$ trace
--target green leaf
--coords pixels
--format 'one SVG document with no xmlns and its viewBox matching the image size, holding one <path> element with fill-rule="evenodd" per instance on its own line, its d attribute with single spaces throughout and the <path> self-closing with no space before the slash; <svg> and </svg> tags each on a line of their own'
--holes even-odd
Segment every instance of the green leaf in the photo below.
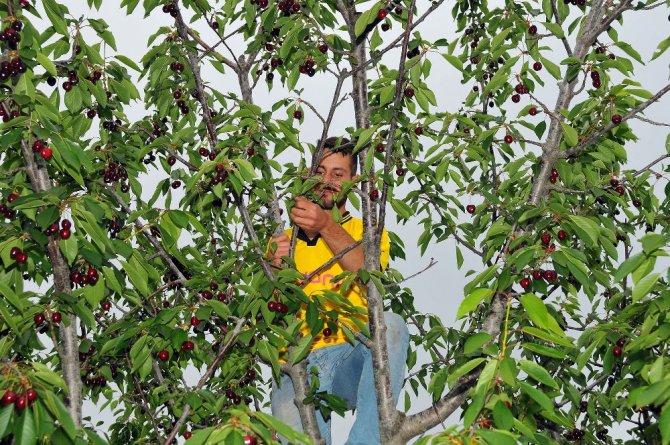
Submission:
<svg viewBox="0 0 670 445">
<path fill-rule="evenodd" d="M 522 331 L 529 334 L 542 339 L 548 342 L 568 347 L 569 348 L 574 348 L 574 346 L 569 339 L 558 336 L 551 332 L 546 331 L 535 327 L 529 326 L 522 327 Z"/>
<path fill-rule="evenodd" d="M 561 125 L 566 143 L 570 146 L 574 146 L 577 145 L 579 136 L 577 131 L 572 127 L 568 124 L 564 122 L 561 122 Z"/>
<path fill-rule="evenodd" d="M 580 233 L 580 238 L 591 247 L 597 246 L 598 239 L 600 234 L 600 226 L 594 221 L 588 218 L 580 216 L 574 215 L 570 215 L 569 217 L 571 221 L 576 225 L 575 230 Z"/>
<path fill-rule="evenodd" d="M 553 412 L 554 408 L 552 400 L 543 392 L 523 381 L 518 381 L 519 385 L 522 391 L 528 395 L 535 401 L 543 408 L 548 411 Z"/>
<path fill-rule="evenodd" d="M 395 96 L 395 86 L 391 85 L 389 85 L 381 89 L 380 93 L 380 107 L 382 107 L 392 102 Z"/>
<path fill-rule="evenodd" d="M 298 344 L 290 349 L 289 357 L 288 361 L 295 364 L 303 360 L 309 353 L 311 349 L 313 342 L 313 335 L 304 335 L 298 342 Z"/>
<path fill-rule="evenodd" d="M 121 55 L 115 55 L 115 58 L 132 69 L 138 72 L 142 71 L 138 65 L 128 57 Z"/>
<path fill-rule="evenodd" d="M 494 292 L 492 289 L 482 288 L 477 288 L 470 293 L 461 303 L 457 312 L 456 319 L 459 319 L 470 313 L 475 310 L 480 303 L 484 300 L 489 298 Z"/>
<path fill-rule="evenodd" d="M 645 260 L 646 256 L 642 253 L 637 254 L 632 256 L 627 259 L 622 263 L 614 274 L 613 279 L 614 283 L 621 281 L 625 277 L 639 268 Z"/>
<path fill-rule="evenodd" d="M 42 3 L 44 7 L 46 13 L 54 29 L 60 34 L 64 36 L 69 37 L 68 28 L 66 22 L 63 17 L 61 10 L 54 0 L 43 0 Z"/>
<path fill-rule="evenodd" d="M 247 182 L 251 182 L 256 176 L 253 165 L 247 160 L 241 158 L 237 158 L 232 161 L 237 165 L 239 169 L 243 179 Z"/>
<path fill-rule="evenodd" d="M 463 71 L 463 64 L 459 58 L 453 55 L 447 54 L 442 54 L 443 57 L 453 66 L 461 72 Z"/>
<path fill-rule="evenodd" d="M 670 37 L 669 37 L 659 42 L 658 46 L 651 59 L 652 60 L 654 60 L 663 54 L 670 46 Z"/>
<path fill-rule="evenodd" d="M 666 403 L 665 408 L 664 408 L 658 421 L 659 428 L 661 433 L 662 441 L 662 445 L 666 445 L 670 444 L 670 405 Z"/>
<path fill-rule="evenodd" d="M 58 241 L 60 249 L 65 257 L 70 266 L 76 258 L 78 253 L 78 244 L 76 236 L 72 236 L 66 240 L 62 239 Z"/>
<path fill-rule="evenodd" d="M 565 337 L 565 334 L 556 321 L 549 313 L 543 301 L 533 294 L 524 294 L 519 298 L 526 312 L 535 325 L 559 335 L 561 337 Z"/>
<path fill-rule="evenodd" d="M 632 294 L 633 304 L 648 294 L 656 283 L 660 276 L 660 273 L 655 273 L 646 276 L 640 279 L 633 290 Z"/>
<path fill-rule="evenodd" d="M 614 44 L 621 49 L 627 54 L 637 61 L 639 63 L 644 65 L 644 63 L 640 55 L 631 45 L 627 43 L 622 41 L 619 41 Z"/>
<path fill-rule="evenodd" d="M 363 130 L 357 139 L 356 144 L 354 151 L 357 151 L 370 141 L 372 137 L 378 129 L 375 127 L 371 127 Z"/>
<path fill-rule="evenodd" d="M 640 239 L 644 252 L 648 255 L 657 249 L 666 246 L 666 241 L 664 236 L 660 234 L 653 233 L 649 233 L 645 235 Z"/>
<path fill-rule="evenodd" d="M 561 40 L 564 36 L 564 32 L 561 26 L 555 23 L 551 22 L 543 22 L 543 25 L 555 36 Z"/>
<path fill-rule="evenodd" d="M 547 370 L 538 364 L 534 362 L 526 360 L 521 360 L 518 362 L 521 369 L 532 378 L 537 381 L 555 389 L 559 389 L 559 385 L 551 376 Z"/>
<path fill-rule="evenodd" d="M 447 383 L 451 389 L 459 378 L 463 376 L 478 366 L 486 360 L 486 358 L 480 357 L 471 360 L 462 365 L 454 371 L 448 375 Z"/>
<path fill-rule="evenodd" d="M 48 73 L 54 76 L 57 75 L 57 71 L 55 66 L 51 60 L 41 52 L 37 52 L 36 54 L 36 58 L 39 63 L 45 68 Z"/>
<path fill-rule="evenodd" d="M 376 6 L 369 10 L 362 13 L 356 21 L 354 29 L 356 37 L 360 36 L 365 30 L 368 24 L 372 22 L 376 16 L 378 9 L 378 5 L 376 4 L 374 5 Z M 372 20 L 370 18 L 372 15 Z M 377 9 L 374 8 L 377 7 Z"/>
<path fill-rule="evenodd" d="M 34 421 L 32 411 L 31 409 L 24 409 L 22 414 L 19 418 L 15 425 L 15 445 L 32 445 L 36 444 L 37 440 Z"/>
<path fill-rule="evenodd" d="M 476 429 L 476 434 L 483 438 L 487 444 L 492 445 L 515 445 L 518 443 L 515 435 L 508 431 L 492 430 L 480 429 Z"/>
<path fill-rule="evenodd" d="M 503 402 L 499 400 L 494 407 L 493 412 L 493 416 L 496 427 L 506 430 L 512 429 L 513 424 L 513 415 Z"/>
<path fill-rule="evenodd" d="M 14 410 L 14 405 L 8 405 L 1 409 L 0 410 L 0 438 L 4 437 L 12 417 Z"/>
</svg>

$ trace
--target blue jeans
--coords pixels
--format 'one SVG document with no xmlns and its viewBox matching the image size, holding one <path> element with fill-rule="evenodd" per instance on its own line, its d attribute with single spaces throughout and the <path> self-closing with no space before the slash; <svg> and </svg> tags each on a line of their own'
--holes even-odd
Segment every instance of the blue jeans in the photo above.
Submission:
<svg viewBox="0 0 670 445">
<path fill-rule="evenodd" d="M 374 380 L 372 356 L 370 350 L 363 343 L 357 342 L 354 345 L 347 343 L 324 347 L 315 350 L 306 357 L 308 369 L 317 366 L 320 386 L 319 390 L 342 397 L 348 404 L 349 409 L 357 409 L 357 414 L 346 445 L 369 445 L 381 443 Z M 396 313 L 388 312 L 384 313 L 387 329 L 386 335 L 393 400 L 397 403 L 404 382 L 409 335 L 408 329 L 404 319 Z M 290 377 L 283 373 L 280 382 L 273 382 L 271 405 L 273 415 L 296 430 L 303 431 L 298 410 L 296 406 L 294 388 Z M 321 435 L 325 440 L 327 445 L 331 445 L 331 422 L 325 420 L 317 409 L 316 415 Z M 282 443 L 288 443 L 282 439 Z"/>
</svg>

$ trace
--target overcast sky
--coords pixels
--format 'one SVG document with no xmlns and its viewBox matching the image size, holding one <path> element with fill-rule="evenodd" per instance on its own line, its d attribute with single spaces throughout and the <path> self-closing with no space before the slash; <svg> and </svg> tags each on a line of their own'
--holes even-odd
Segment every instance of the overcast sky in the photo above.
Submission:
<svg viewBox="0 0 670 445">
<path fill-rule="evenodd" d="M 399 234 L 405 243 L 407 261 L 396 261 L 391 265 L 406 275 L 411 275 L 429 263 L 431 257 L 437 260 L 438 264 L 406 284 L 412 288 L 418 310 L 440 315 L 446 326 L 454 325 L 456 311 L 463 296 L 462 288 L 468 282 L 464 272 L 470 268 L 480 269 L 479 258 L 462 249 L 467 261 L 460 272 L 456 267 L 454 241 L 450 240 L 429 248 L 422 259 L 415 245 L 422 228 L 415 224 L 399 227 L 395 222 L 395 217 L 392 213 L 387 220 L 388 227 Z M 170 17 L 157 9 L 145 20 L 141 6 L 129 17 L 119 7 L 120 1 L 105 0 L 102 10 L 90 12 L 85 0 L 70 0 L 65 3 L 76 18 L 83 14 L 93 18 L 102 17 L 108 22 L 115 36 L 119 52 L 138 62 L 147 50 L 146 40 L 159 26 L 171 26 Z M 626 26 L 615 25 L 621 40 L 628 41 L 640 52 L 644 60 L 648 60 L 659 42 L 667 36 L 667 8 L 660 8 L 647 12 L 626 13 Z M 470 86 L 461 86 L 459 73 L 437 54 L 433 53 L 429 56 L 434 65 L 429 83 L 437 98 L 439 111 L 456 111 Z M 665 152 L 665 140 L 667 132 L 664 128 L 633 120 L 632 125 L 641 137 L 639 142 L 628 146 L 630 168 L 639 168 Z M 333 75 L 320 73 L 311 79 L 302 76 L 298 87 L 304 88 L 303 96 L 323 112 L 327 111 L 334 88 Z M 451 2 L 447 2 L 419 28 L 427 41 L 442 38 L 452 39 L 455 35 L 455 26 L 451 17 Z M 647 89 L 654 93 L 668 82 L 668 56 L 664 57 L 647 66 L 637 66 L 635 78 Z M 260 82 L 254 93 L 256 103 L 265 108 L 284 96 L 285 91 L 279 87 L 279 82 L 275 81 L 276 88 L 269 93 L 264 82 Z M 301 128 L 300 140 L 313 142 L 321 135 L 320 121 L 305 107 L 305 120 Z M 342 134 L 345 128 L 354 125 L 353 111 L 350 100 L 338 111 L 333 122 L 331 134 Z M 213 70 L 205 70 L 204 78 L 222 91 L 238 90 L 235 78 L 221 75 Z M 350 423 L 350 415 L 345 419 L 335 419 L 333 427 L 334 445 L 344 443 Z M 546 86 L 537 93 L 548 106 L 553 104 L 558 90 L 545 71 Z M 663 120 L 669 115 L 668 100 L 648 108 L 647 116 L 656 120 Z M 144 197 L 152 196 L 155 185 L 155 177 L 143 178 Z M 143 104 L 139 102 L 128 114 L 132 120 L 145 115 Z M 199 28 L 205 41 L 214 42 L 214 35 L 203 23 Z M 395 22 L 392 30 L 382 35 L 388 42 L 401 31 Z M 412 412 L 425 408 L 429 400 L 423 396 L 412 408 Z M 559 56 L 547 55 L 556 62 L 565 57 L 562 46 L 554 45 Z M 85 415 L 103 419 L 108 416 L 95 414 L 91 405 L 87 405 Z M 384 63 L 395 68 L 397 54 L 390 54 Z M 429 2 L 425 0 L 418 0 L 419 13 L 426 10 Z M 241 46 L 233 44 L 233 50 L 240 55 Z M 665 185 L 664 179 L 660 184 L 660 193 Z M 615 48 L 614 54 L 624 54 Z M 350 89 L 350 81 L 344 86 Z M 400 196 L 405 193 L 401 187 Z"/>
</svg>

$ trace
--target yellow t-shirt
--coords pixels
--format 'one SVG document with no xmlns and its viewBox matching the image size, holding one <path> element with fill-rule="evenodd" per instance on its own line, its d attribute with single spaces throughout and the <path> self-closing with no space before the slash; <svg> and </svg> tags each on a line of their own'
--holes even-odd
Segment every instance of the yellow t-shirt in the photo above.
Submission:
<svg viewBox="0 0 670 445">
<path fill-rule="evenodd" d="M 318 234 L 313 240 L 309 240 L 304 232 L 300 229 L 296 244 L 294 258 L 297 270 L 305 275 L 309 274 L 330 260 L 334 255 L 323 239 Z M 303 286 L 305 293 L 310 296 L 316 295 L 325 290 L 340 291 L 340 283 L 332 279 L 345 271 L 337 261 L 330 266 L 313 277 L 309 283 Z M 341 327 L 344 322 L 355 332 L 360 331 L 355 323 L 350 320 L 348 316 L 340 315 L 337 322 L 338 330 L 325 338 L 321 332 L 315 334 L 312 350 L 326 346 L 330 346 L 347 342 L 346 337 Z M 345 212 L 340 224 L 348 232 L 356 242 L 363 238 L 363 220 L 351 216 L 349 212 Z M 367 301 L 363 295 L 364 290 L 352 284 L 343 296 L 354 305 L 367 310 Z M 380 264 L 383 270 L 388 266 L 389 258 L 390 243 L 387 231 L 384 229 L 381 240 L 380 251 Z M 301 329 L 302 335 L 309 335 L 310 329 L 305 321 Z M 355 315 L 362 323 L 367 323 L 367 315 Z M 305 319 L 306 315 L 304 309 L 297 313 L 298 318 Z M 325 304 L 328 309 L 336 308 L 330 301 Z M 290 239 L 292 233 L 290 229 L 286 231 Z"/>
</svg>

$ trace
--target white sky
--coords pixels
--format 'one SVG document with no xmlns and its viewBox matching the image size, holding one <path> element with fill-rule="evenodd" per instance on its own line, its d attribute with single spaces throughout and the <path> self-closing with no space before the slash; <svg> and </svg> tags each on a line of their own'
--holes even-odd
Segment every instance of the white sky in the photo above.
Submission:
<svg viewBox="0 0 670 445">
<path fill-rule="evenodd" d="M 417 310 L 440 315 L 446 327 L 452 325 L 463 294 L 462 289 L 468 280 L 464 274 L 469 268 L 480 269 L 478 258 L 462 248 L 466 261 L 462 270 L 457 270 L 453 240 L 430 246 L 422 259 L 415 245 L 421 229 L 416 225 L 398 226 L 395 222 L 392 212 L 387 220 L 388 227 L 399 234 L 405 243 L 407 261 L 396 261 L 391 265 L 407 276 L 425 267 L 432 256 L 439 264 L 406 284 L 412 288 Z M 125 16 L 125 10 L 119 10 L 119 2 L 105 1 L 101 10 L 90 12 L 85 0 L 72 0 L 65 2 L 76 17 L 84 14 L 93 18 L 102 17 L 108 22 L 115 36 L 119 52 L 138 62 L 147 50 L 147 38 L 160 26 L 171 26 L 170 17 L 157 9 L 144 20 L 141 4 L 132 16 Z M 627 13 L 625 28 L 615 24 L 621 40 L 631 43 L 641 54 L 644 60 L 648 60 L 659 42 L 667 36 L 667 9 L 659 8 L 654 11 Z M 436 53 L 430 55 L 433 66 L 429 83 L 435 94 L 441 110 L 456 110 L 471 86 L 461 86 L 459 73 Z M 641 138 L 638 143 L 629 145 L 629 168 L 639 168 L 665 152 L 666 129 L 636 121 L 630 122 Z M 322 113 L 327 111 L 334 86 L 333 75 L 319 73 L 312 80 L 303 75 L 298 86 L 304 88 L 303 97 L 316 106 Z M 452 4 L 447 2 L 419 28 L 425 40 L 455 37 L 455 27 L 450 14 Z M 637 68 L 635 79 L 654 93 L 668 81 L 668 57 L 664 57 L 647 66 Z M 305 106 L 305 120 L 301 128 L 300 140 L 314 142 L 321 134 L 321 124 Z M 266 108 L 283 96 L 284 92 L 275 79 L 275 89 L 269 94 L 264 82 L 260 82 L 254 94 L 256 103 Z M 354 124 L 352 105 L 349 100 L 337 113 L 333 122 L 331 134 L 341 134 L 345 128 Z M 236 80 L 230 76 L 223 76 L 212 70 L 204 70 L 205 79 L 225 91 L 238 91 Z M 334 419 L 332 440 L 335 445 L 344 443 L 351 423 L 351 414 L 344 419 Z M 557 89 L 545 70 L 542 76 L 548 83 L 538 94 L 547 105 L 553 105 Z M 667 99 L 649 108 L 646 116 L 661 121 L 669 114 Z M 93 424 L 98 420 L 108 420 L 109 413 L 96 414 L 94 405 L 86 404 L 86 415 L 93 416 Z M 153 193 L 155 178 L 148 175 L 143 181 L 145 198 Z M 132 120 L 145 114 L 143 104 L 139 103 L 127 113 Z M 429 402 L 427 397 L 422 397 L 412 405 L 411 413 L 425 408 Z M 214 35 L 203 23 L 199 28 L 205 41 L 213 41 Z M 552 45 L 560 55 L 547 54 L 555 62 L 565 57 L 562 46 Z M 381 35 L 388 41 L 395 37 L 400 30 L 396 23 L 393 30 Z M 384 60 L 387 66 L 396 67 L 397 52 Z M 422 0 L 416 2 L 420 12 L 425 11 L 429 2 Z M 235 53 L 240 54 L 240 45 L 232 43 Z M 459 418 L 453 416 L 447 423 L 454 423 Z M 659 194 L 666 184 L 661 180 Z M 350 89 L 350 81 L 344 87 Z M 623 53 L 615 49 L 617 55 Z"/>
</svg>

